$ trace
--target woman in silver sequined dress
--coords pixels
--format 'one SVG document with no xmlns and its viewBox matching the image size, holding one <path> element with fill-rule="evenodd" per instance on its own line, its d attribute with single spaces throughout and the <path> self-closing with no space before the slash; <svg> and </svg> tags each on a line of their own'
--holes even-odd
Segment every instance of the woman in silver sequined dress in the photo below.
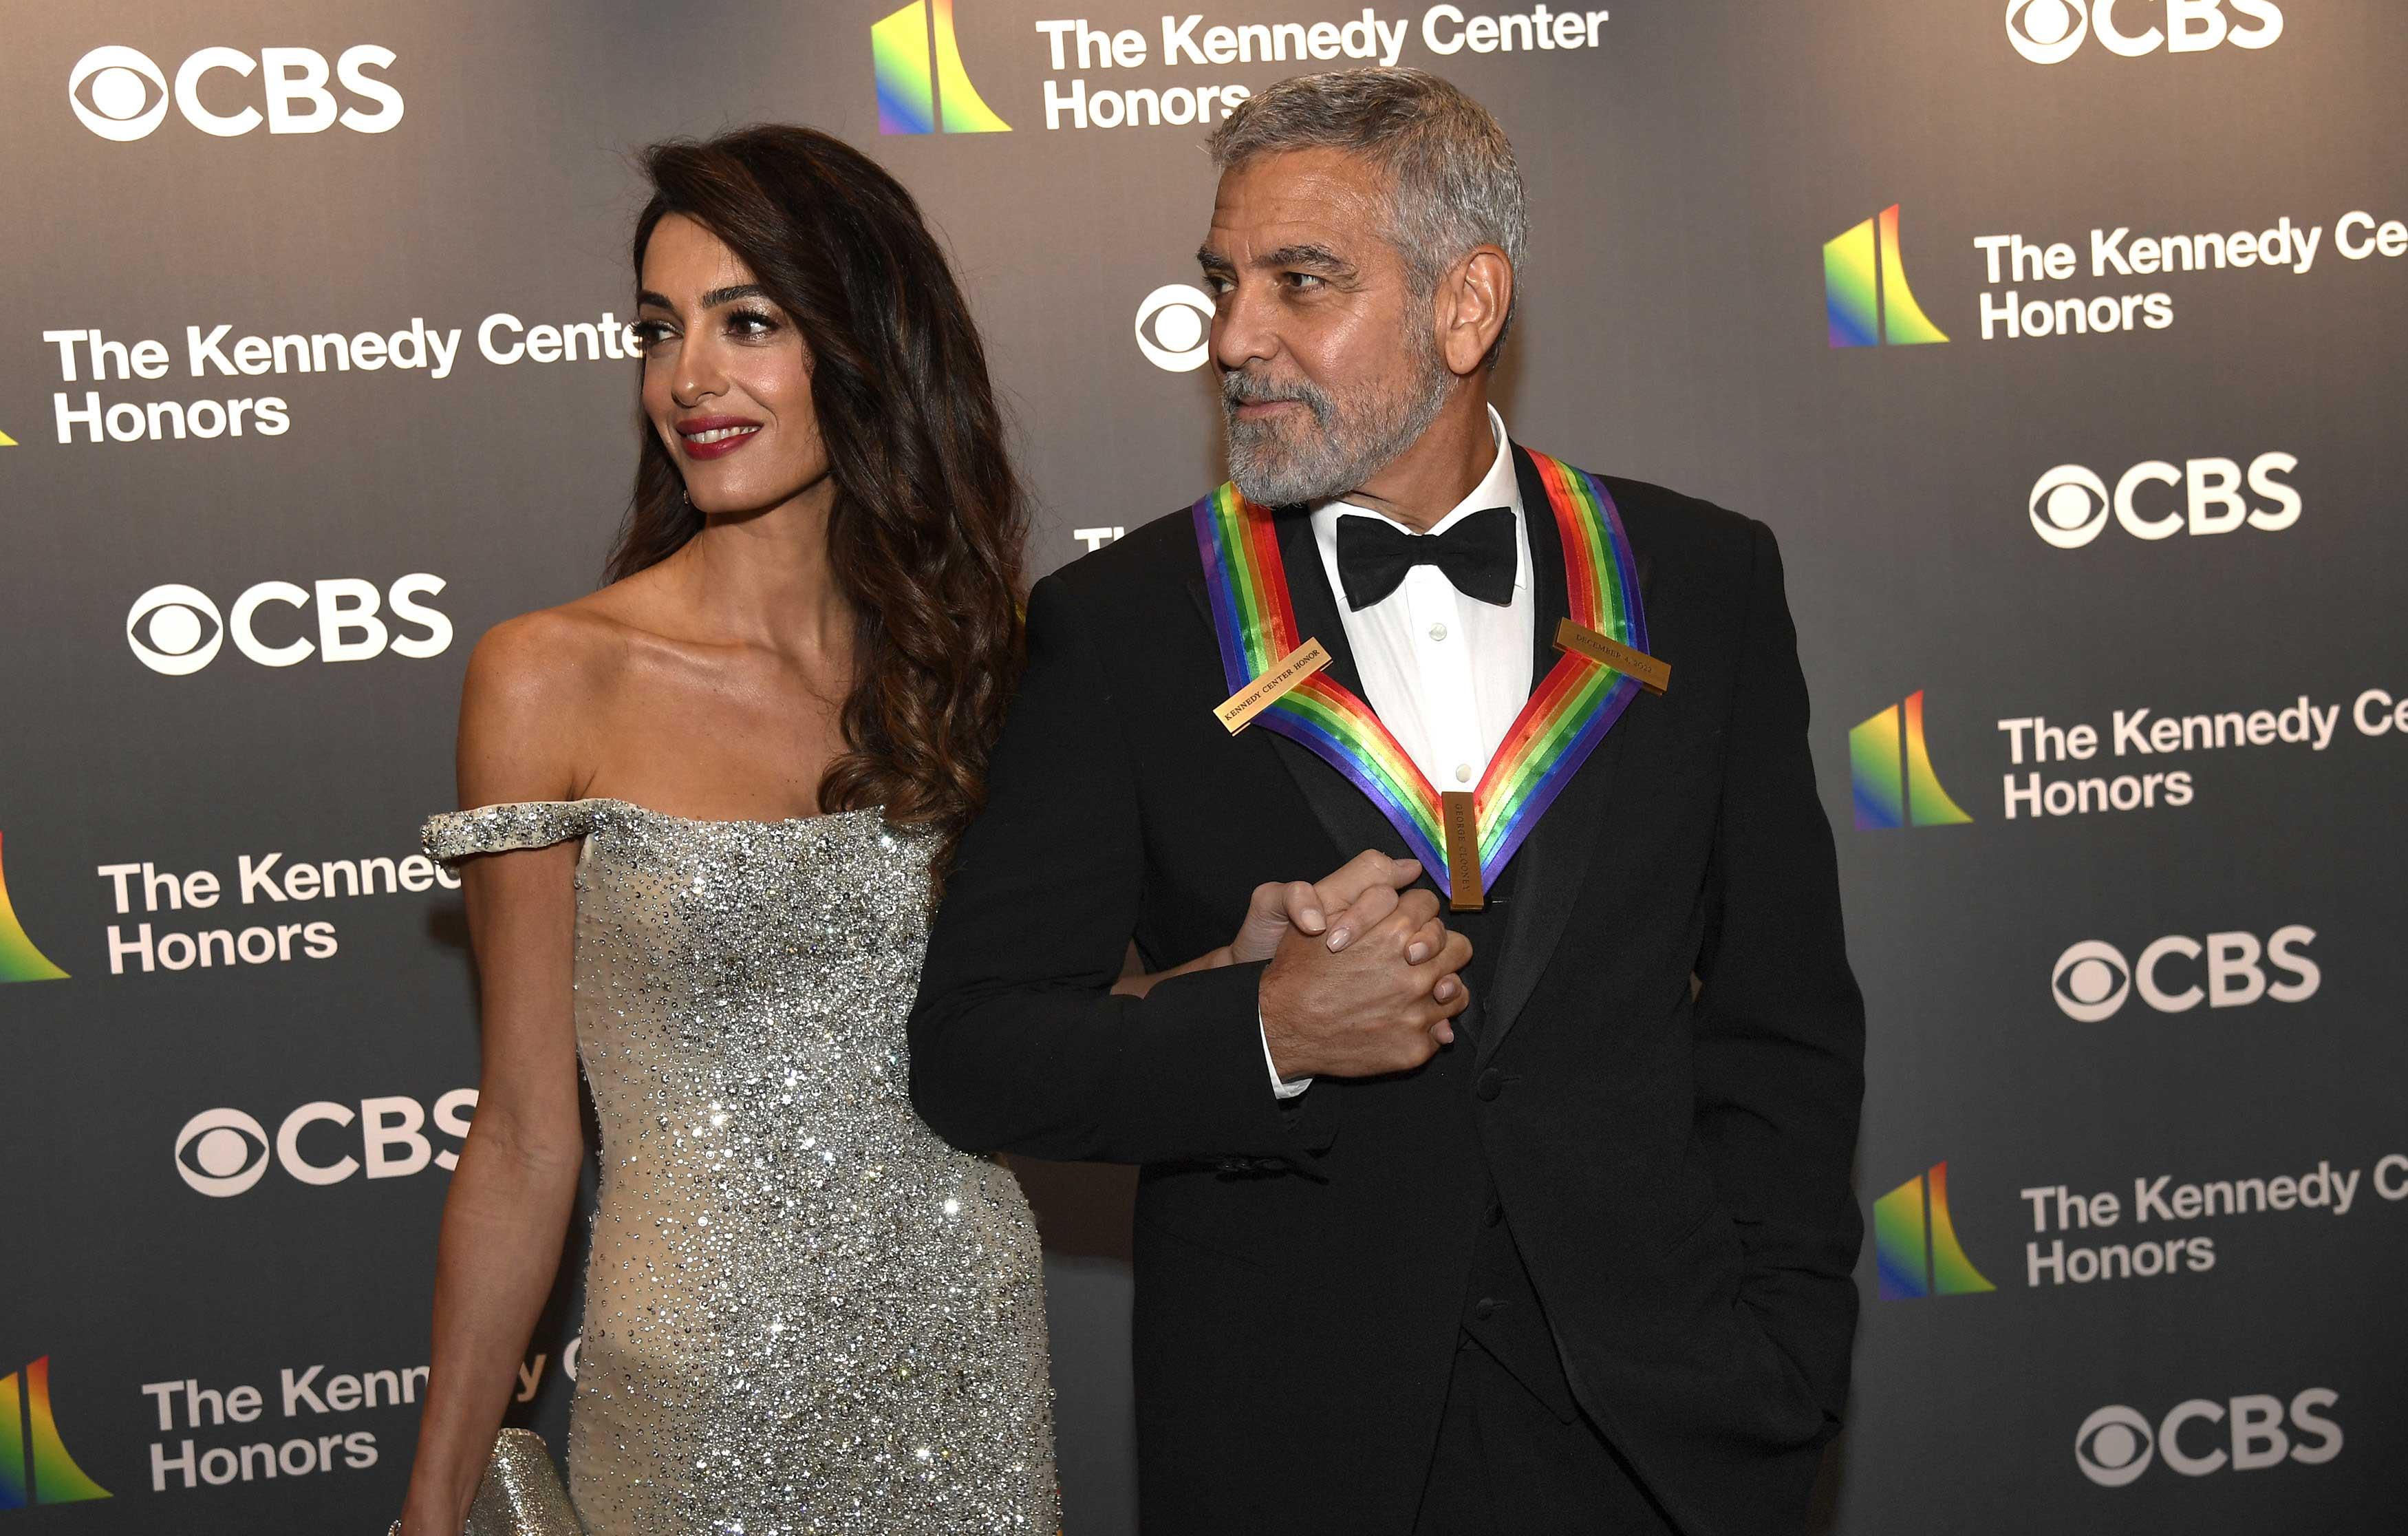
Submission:
<svg viewBox="0 0 2408 1536">
<path fill-rule="evenodd" d="M 764 128 L 649 151 L 654 194 L 635 237 L 645 438 L 632 512 L 603 591 L 494 628 L 469 663 L 460 731 L 461 811 L 428 823 L 426 847 L 463 868 L 484 1008 L 481 1101 L 443 1216 L 432 1375 L 402 1527 L 407 1536 L 458 1536 L 555 1268 L 581 1163 L 579 1064 L 599 1116 L 602 1167 L 568 1455 L 572 1496 L 594 1536 L 1040 1530 L 1058 1526 L 1039 1246 L 1026 1203 L 1003 1166 L 948 1149 L 911 1114 L 904 1045 L 936 875 L 970 811 L 1017 665 L 1019 556 L 1025 528 L 975 329 L 910 194 L 855 151 L 805 129 Z"/>
</svg>

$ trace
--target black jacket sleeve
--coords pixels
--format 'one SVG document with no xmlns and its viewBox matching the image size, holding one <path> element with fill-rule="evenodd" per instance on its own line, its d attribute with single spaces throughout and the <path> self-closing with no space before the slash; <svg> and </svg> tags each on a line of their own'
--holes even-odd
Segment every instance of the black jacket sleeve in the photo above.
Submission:
<svg viewBox="0 0 2408 1536">
<path fill-rule="evenodd" d="M 1145 874 L 1144 839 L 1134 764 L 1118 723 L 1122 715 L 1074 596 L 1058 576 L 1046 578 L 1032 592 L 1027 613 L 1028 665 L 990 766 L 986 808 L 967 834 L 936 919 L 910 1032 L 911 1093 L 921 1117 L 954 1146 L 1053 1158 L 1140 1163 L 1298 1156 L 1295 1116 L 1281 1113 L 1264 1060 L 1257 1007 L 1260 963 L 1169 977 L 1142 999 L 1110 994 L 1138 919 Z"/>
<path fill-rule="evenodd" d="M 1845 955 L 1833 840 L 1815 784 L 1808 739 L 1809 707 L 1774 538 L 1756 526 L 1748 619 L 1727 735 L 1726 769 L 1711 869 L 1694 1037 L 1698 1133 L 1721 1197 L 1742 1233 L 1748 1265 L 1742 1294 L 1771 1339 L 1789 1356 L 1835 1422 L 1844 1402 L 1857 1297 L 1852 1277 L 1862 1232 L 1850 1180 L 1863 1089 L 1864 1008 Z"/>
</svg>

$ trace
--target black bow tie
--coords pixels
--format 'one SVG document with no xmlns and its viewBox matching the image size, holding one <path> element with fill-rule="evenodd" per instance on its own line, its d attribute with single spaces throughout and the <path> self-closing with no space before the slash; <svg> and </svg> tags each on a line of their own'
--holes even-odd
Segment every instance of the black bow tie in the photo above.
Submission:
<svg viewBox="0 0 2408 1536">
<path fill-rule="evenodd" d="M 1443 534 L 1419 536 L 1401 531 L 1379 516 L 1341 515 L 1337 527 L 1338 567 L 1349 607 L 1356 611 L 1378 602 L 1395 591 L 1414 565 L 1436 565 L 1462 594 L 1497 607 L 1511 604 L 1518 557 L 1515 518 L 1509 507 L 1494 507 L 1470 514 Z"/>
</svg>

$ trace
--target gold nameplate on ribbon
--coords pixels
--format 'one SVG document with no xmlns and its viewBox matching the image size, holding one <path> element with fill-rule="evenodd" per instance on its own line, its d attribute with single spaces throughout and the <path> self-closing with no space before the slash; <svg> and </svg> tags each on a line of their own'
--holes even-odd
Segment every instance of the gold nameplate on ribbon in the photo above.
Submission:
<svg viewBox="0 0 2408 1536">
<path fill-rule="evenodd" d="M 1663 696 L 1669 685 L 1670 667 L 1664 662 L 1580 624 L 1568 618 L 1561 621 L 1554 641 L 1556 650 L 1575 653 L 1620 671 L 1652 693 Z"/>
<path fill-rule="evenodd" d="M 1303 681 L 1328 665 L 1331 657 L 1317 639 L 1309 638 L 1215 709 L 1216 716 L 1232 736 Z"/>
<path fill-rule="evenodd" d="M 1470 792 L 1450 791 L 1440 794 L 1442 825 L 1451 890 L 1450 910 L 1461 912 L 1481 910 L 1485 903 L 1479 847 L 1479 836 L 1474 797 Z"/>
</svg>

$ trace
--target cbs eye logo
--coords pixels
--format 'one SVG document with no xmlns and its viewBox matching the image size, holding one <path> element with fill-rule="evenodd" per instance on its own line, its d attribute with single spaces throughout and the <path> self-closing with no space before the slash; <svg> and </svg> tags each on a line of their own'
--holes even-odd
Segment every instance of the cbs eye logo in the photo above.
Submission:
<svg viewBox="0 0 2408 1536">
<path fill-rule="evenodd" d="M 2080 465 L 2065 465 L 2050 470 L 2036 482 L 2029 496 L 2028 512 L 2034 531 L 2046 542 L 2058 549 L 2077 549 L 2092 541 L 2103 528 L 2111 508 L 2108 490 L 2101 478 Z"/>
<path fill-rule="evenodd" d="M 207 1111 L 192 1118 L 178 1135 L 174 1156 L 177 1170 L 187 1184 L 203 1195 L 226 1199 L 244 1193 L 258 1183 L 267 1167 L 269 1144 L 265 1129 L 256 1119 L 238 1110 L 222 1108 Z"/>
<path fill-rule="evenodd" d="M 2129 968 L 2121 953 L 2106 942 L 2091 940 L 2075 943 L 2060 955 L 2052 978 L 2052 988 L 2060 1010 L 2078 1022 L 2100 1022 L 2115 1013 L 2123 1005 L 2131 985 Z"/>
<path fill-rule="evenodd" d="M 120 143 L 144 138 L 162 122 L 169 103 L 167 80 L 155 63 L 135 49 L 111 44 L 91 50 L 72 68 L 69 84 L 69 102 L 78 119 L 95 135 Z"/>
<path fill-rule="evenodd" d="M 1168 284 L 1148 294 L 1138 309 L 1134 331 L 1138 347 L 1151 364 L 1167 371 L 1191 371 L 1202 366 L 1209 356 L 1209 325 L 1214 308 L 1211 296 L 1187 284 Z"/>
<path fill-rule="evenodd" d="M 2143 1416 L 2128 1407 L 2112 1404 L 2090 1414 L 2077 1431 L 2075 1450 L 2079 1468 L 2091 1482 L 2105 1486 L 2121 1486 L 2131 1483 L 2146 1471 L 2154 1457 L 2155 1440 L 2151 1426 Z"/>
<path fill-rule="evenodd" d="M 206 595 L 188 585 L 169 583 L 152 588 L 137 598 L 127 615 L 127 641 L 139 660 L 152 670 L 170 676 L 189 675 L 208 666 L 219 653 L 224 639 L 223 621 L 215 604 Z"/>
<path fill-rule="evenodd" d="M 2086 0 L 2009 0 L 2006 12 L 2006 28 L 2011 44 L 2028 61 L 2045 64 L 2060 63 L 2073 54 L 2086 37 L 2089 27 Z"/>
</svg>

